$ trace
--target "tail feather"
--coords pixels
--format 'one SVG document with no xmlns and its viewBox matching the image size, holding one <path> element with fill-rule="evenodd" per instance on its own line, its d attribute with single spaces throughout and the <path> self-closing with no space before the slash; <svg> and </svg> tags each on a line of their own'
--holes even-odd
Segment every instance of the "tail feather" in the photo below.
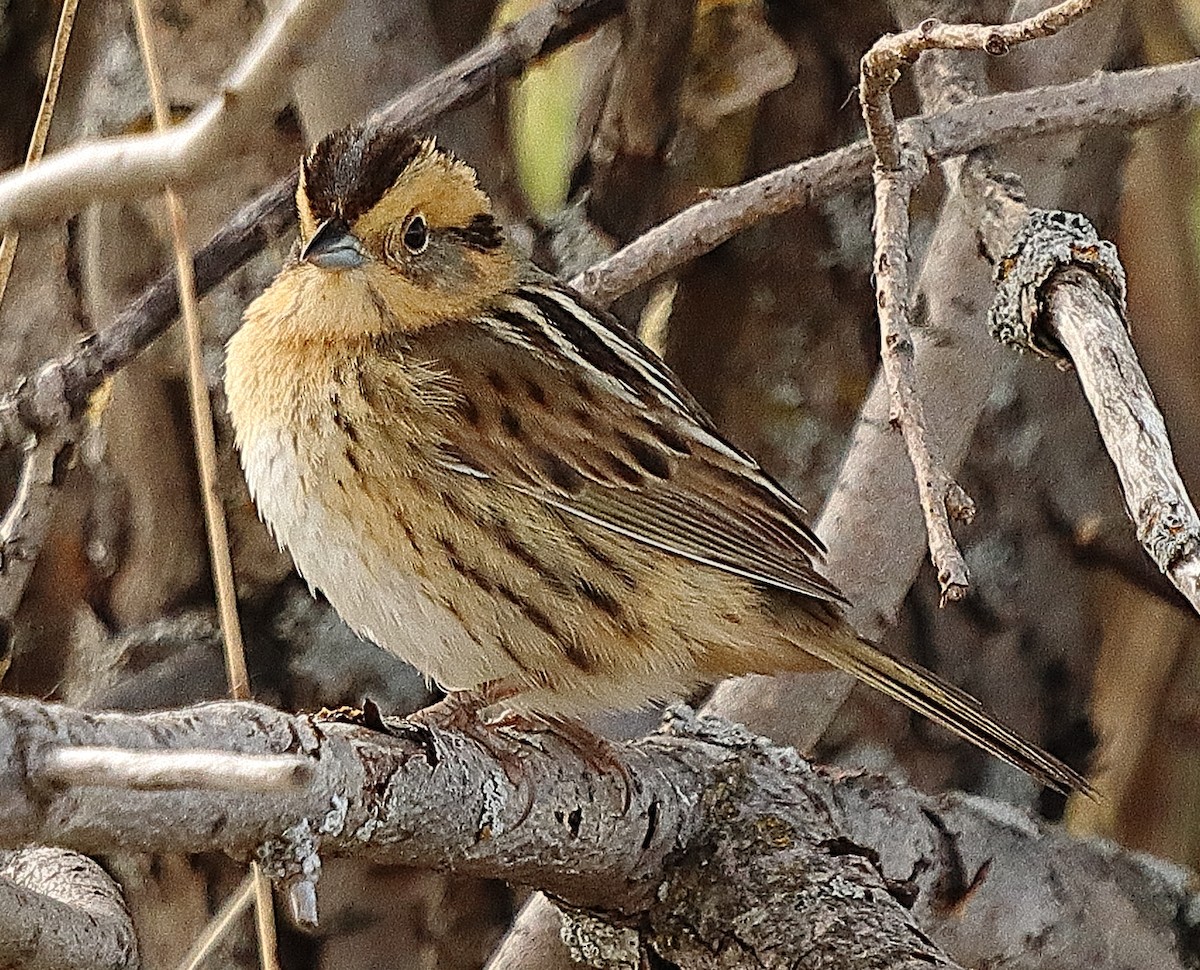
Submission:
<svg viewBox="0 0 1200 970">
<path fill-rule="evenodd" d="M 845 636 L 832 641 L 817 637 L 804 645 L 805 650 L 827 663 L 856 677 L 871 687 L 896 700 L 989 753 L 1025 772 L 1043 784 L 1065 794 L 1075 790 L 1095 799 L 1096 791 L 1082 775 L 994 718 L 977 699 L 919 666 L 886 654 L 871 642 L 858 637 L 847 629 Z"/>
</svg>

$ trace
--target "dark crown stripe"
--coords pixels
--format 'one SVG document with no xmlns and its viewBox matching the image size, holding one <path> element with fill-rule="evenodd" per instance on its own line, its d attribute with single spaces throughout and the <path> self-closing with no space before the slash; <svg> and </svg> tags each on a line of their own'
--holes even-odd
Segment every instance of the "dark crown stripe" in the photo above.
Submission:
<svg viewBox="0 0 1200 970">
<path fill-rule="evenodd" d="M 304 160 L 305 190 L 314 215 L 320 221 L 338 216 L 353 221 L 375 205 L 420 151 L 421 143 L 406 132 L 386 128 L 355 126 L 331 133 L 316 144 Z"/>
</svg>

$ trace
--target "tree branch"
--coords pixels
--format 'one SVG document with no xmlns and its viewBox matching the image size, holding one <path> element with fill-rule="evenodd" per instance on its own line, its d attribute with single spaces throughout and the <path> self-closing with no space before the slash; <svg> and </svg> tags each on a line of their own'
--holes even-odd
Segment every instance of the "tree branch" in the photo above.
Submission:
<svg viewBox="0 0 1200 970">
<path fill-rule="evenodd" d="M 26 442 L 26 452 L 15 496 L 0 525 L 0 631 L 0 655 L 5 654 L 9 635 L 9 625 L 19 606 L 40 552 L 50 530 L 59 493 L 74 454 L 76 426 L 70 423 L 49 429 L 38 438 Z"/>
<path fill-rule="evenodd" d="M 1200 519 L 1175 465 L 1166 426 L 1128 335 L 1122 306 L 1095 275 L 1080 268 L 1067 268 L 1055 273 L 1044 288 L 1045 313 L 1040 325 L 1051 338 L 1065 350 L 1079 377 L 1080 383 L 1097 420 L 1101 436 L 1117 470 L 1128 511 L 1147 554 L 1196 610 L 1200 613 Z"/>
<path fill-rule="evenodd" d="M 548 889 L 572 908 L 600 911 L 608 922 L 640 927 L 642 944 L 681 967 L 794 965 L 802 959 L 828 967 L 948 965 L 940 944 L 964 966 L 995 962 L 1019 940 L 1040 940 L 1022 952 L 1027 968 L 1073 965 L 1171 970 L 1188 965 L 1194 903 L 1185 873 L 1039 827 L 1022 813 L 980 800 L 926 796 L 878 778 L 827 771 L 725 722 L 676 711 L 663 733 L 613 752 L 633 782 L 623 811 L 624 783 L 615 771 L 597 769 L 552 735 L 497 734 L 496 743 L 513 749 L 503 761 L 464 735 L 399 728 L 394 736 L 232 701 L 149 715 L 95 714 L 24 700 L 0 699 L 0 845 L 46 842 L 84 851 L 225 851 L 241 857 L 256 853 L 277 879 L 319 873 L 319 855 L 343 855 L 506 878 Z M 49 785 L 44 770 L 48 754 L 81 744 L 160 752 L 205 746 L 240 754 L 304 757 L 313 764 L 308 787 L 262 795 L 210 790 L 134 792 L 118 788 Z M 589 922 L 569 917 L 574 932 L 588 938 Z"/>
<path fill-rule="evenodd" d="M 904 152 L 889 93 L 900 78 L 900 68 L 913 63 L 927 51 L 972 50 L 998 55 L 1007 53 L 1013 45 L 1053 35 L 1090 11 L 1098 0 L 1067 0 L 1022 21 L 999 25 L 947 25 L 929 18 L 915 28 L 879 39 L 862 59 L 859 94 L 867 134 L 875 159 L 875 272 L 883 370 L 892 401 L 891 422 L 901 429 L 913 468 L 927 532 L 931 559 L 937 571 L 942 603 L 963 598 L 968 590 L 968 569 L 950 526 L 951 516 L 967 523 L 974 517 L 974 504 L 936 456 L 917 385 L 908 317 L 909 201 L 913 190 L 923 177 L 925 157 Z"/>
<path fill-rule="evenodd" d="M 923 53 L 933 50 L 955 50 L 982 51 L 996 56 L 1006 54 L 1015 45 L 1051 36 L 1088 13 L 1101 0 L 1066 0 L 1026 19 L 999 25 L 967 24 L 945 24 L 931 17 L 910 30 L 884 36 L 863 56 L 859 93 L 868 134 L 874 155 L 882 169 L 889 170 L 901 167 L 901 142 L 889 94 L 899 79 L 901 68 L 915 62 Z"/>
<path fill-rule="evenodd" d="M 110 138 L 78 145 L 52 155 L 36 165 L 0 179 L 0 226 L 6 228 L 41 224 L 76 213 L 92 201 L 146 196 L 170 184 L 179 187 L 214 174 L 222 162 L 234 156 L 289 97 L 291 74 L 314 38 L 324 30 L 338 5 L 328 0 L 288 0 L 266 19 L 246 54 L 227 76 L 218 95 L 191 115 L 186 122 L 166 132 Z"/>
<path fill-rule="evenodd" d="M 944 161 L 986 146 L 1006 144 L 1026 138 L 1087 129 L 1094 126 L 1126 127 L 1146 124 L 1200 104 L 1200 60 L 1133 71 L 1098 73 L 1081 81 L 990 96 L 937 113 L 906 120 L 898 125 L 901 143 L 923 146 L 931 163 Z M 573 278 L 572 285 L 604 304 L 715 248 L 743 229 L 764 218 L 831 197 L 871 177 L 872 154 L 866 139 L 780 169 L 732 188 L 712 191 L 705 199 L 651 229 L 606 260 Z"/>
<path fill-rule="evenodd" d="M 913 468 L 920 502 L 925 519 L 930 556 L 937 571 L 943 605 L 950 600 L 960 600 L 968 590 L 968 567 L 952 533 L 950 517 L 969 523 L 975 512 L 974 504 L 936 456 L 917 385 L 913 340 L 908 322 L 909 308 L 909 204 L 912 192 L 924 174 L 924 156 L 904 155 L 894 170 L 884 170 L 877 164 L 875 179 L 876 214 L 874 219 L 876 300 L 880 324 L 882 368 L 892 401 L 890 421 L 902 431 Z"/>
<path fill-rule="evenodd" d="M 1114 246 L 1099 239 L 1089 222 L 1077 214 L 1029 208 L 1020 180 L 1010 174 L 996 174 L 985 157 L 972 157 L 962 169 L 963 188 L 977 204 L 980 214 L 980 239 L 996 268 L 997 292 L 990 313 L 991 331 L 1004 344 L 1073 363 L 1121 482 L 1127 510 L 1148 555 L 1195 609 L 1200 613 L 1200 519 L 1177 470 L 1164 421 L 1129 338 L 1125 315 L 1125 277 Z"/>
<path fill-rule="evenodd" d="M 1069 353 L 1122 482 L 1128 510 L 1147 553 L 1200 613 L 1200 520 L 1175 466 L 1165 424 L 1131 343 L 1120 308 L 1094 275 L 1070 268 L 1057 275 L 1046 294 L 1048 321 L 1052 334 Z"/>
<path fill-rule="evenodd" d="M 97 863 L 76 853 L 54 848 L 34 847 L 0 854 L 0 966 L 34 970 L 135 970 L 139 965 L 137 942 L 132 923 L 117 885 Z"/>
</svg>

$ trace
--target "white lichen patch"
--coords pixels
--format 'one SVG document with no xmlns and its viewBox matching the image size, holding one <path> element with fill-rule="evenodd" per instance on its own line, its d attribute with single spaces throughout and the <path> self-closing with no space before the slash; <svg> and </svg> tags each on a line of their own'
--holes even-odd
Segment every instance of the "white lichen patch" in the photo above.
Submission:
<svg viewBox="0 0 1200 970">
<path fill-rule="evenodd" d="M 616 926 L 588 914 L 574 911 L 563 911 L 560 936 L 576 962 L 602 970 L 638 970 L 640 963 L 640 938 L 636 930 Z"/>
</svg>

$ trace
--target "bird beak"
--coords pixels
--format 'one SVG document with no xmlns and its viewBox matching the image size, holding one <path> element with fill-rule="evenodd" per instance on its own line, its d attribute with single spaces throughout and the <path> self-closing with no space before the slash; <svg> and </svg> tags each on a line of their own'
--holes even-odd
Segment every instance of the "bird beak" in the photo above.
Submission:
<svg viewBox="0 0 1200 970">
<path fill-rule="evenodd" d="M 322 222 L 302 250 L 300 256 L 301 260 L 325 269 L 347 269 L 362 265 L 366 258 L 359 241 L 351 232 L 345 220 L 338 218 L 332 218 Z"/>
</svg>

